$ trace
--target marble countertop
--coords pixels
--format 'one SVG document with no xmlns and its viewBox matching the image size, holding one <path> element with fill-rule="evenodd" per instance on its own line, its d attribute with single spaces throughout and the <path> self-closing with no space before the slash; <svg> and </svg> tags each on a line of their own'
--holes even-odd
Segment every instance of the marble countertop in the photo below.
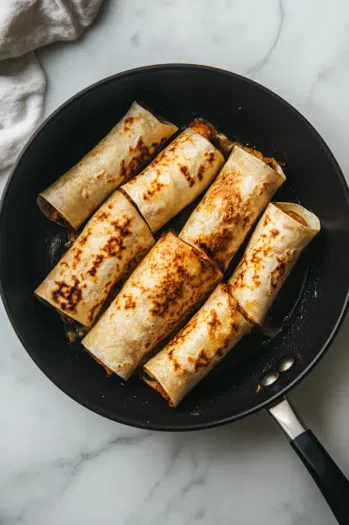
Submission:
<svg viewBox="0 0 349 525">
<path fill-rule="evenodd" d="M 58 390 L 36 367 L 18 341 L 1 306 L 0 317 L 0 403 L 1 407 L 0 458 L 0 525 L 94 525 L 99 522 L 105 525 L 252 525 L 329 525 L 335 522 L 319 492 L 284 437 L 265 412 L 233 424 L 209 431 L 180 434 L 153 433 L 129 428 L 106 420 L 81 407 Z M 345 173 L 349 174 L 348 138 L 349 134 L 349 7 L 347 0 L 229 0 L 106 0 L 95 24 L 79 42 L 53 45 L 37 53 L 49 80 L 44 115 L 48 115 L 69 97 L 86 86 L 110 74 L 141 65 L 165 62 L 190 62 L 218 66 L 251 77 L 275 91 L 301 111 L 315 126 L 333 151 Z M 345 472 L 349 476 L 349 380 L 349 323 L 347 319 L 331 349 L 310 376 L 292 393 L 291 398 L 301 414 Z M 0 178 L 1 188 L 8 174 L 3 173 Z"/>
</svg>

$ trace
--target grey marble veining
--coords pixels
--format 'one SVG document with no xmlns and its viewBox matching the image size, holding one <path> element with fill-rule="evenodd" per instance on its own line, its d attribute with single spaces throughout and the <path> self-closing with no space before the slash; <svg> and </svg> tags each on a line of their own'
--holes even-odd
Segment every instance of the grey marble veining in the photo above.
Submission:
<svg viewBox="0 0 349 525">
<path fill-rule="evenodd" d="M 152 433 L 129 428 L 104 420 L 74 403 L 46 379 L 23 350 L 0 306 L 0 405 L 1 409 L 0 456 L 0 525 L 116 525 L 265 525 L 329 525 L 335 522 L 321 496 L 284 437 L 264 412 L 232 425 L 208 431 L 183 434 Z M 349 130 L 349 3 L 345 0 L 214 0 L 106 0 L 96 24 L 79 42 L 52 45 L 38 53 L 48 78 L 45 116 L 79 90 L 107 75 L 141 65 L 165 62 L 187 62 L 209 64 L 247 75 L 277 92 L 296 107 L 314 124 L 332 149 L 345 173 L 349 173 L 348 140 Z M 299 411 L 349 476 L 349 380 L 349 324 L 346 320 L 333 347 L 314 371 L 293 393 L 292 398 Z M 0 178 L 2 188 L 7 176 L 4 172 Z"/>
</svg>

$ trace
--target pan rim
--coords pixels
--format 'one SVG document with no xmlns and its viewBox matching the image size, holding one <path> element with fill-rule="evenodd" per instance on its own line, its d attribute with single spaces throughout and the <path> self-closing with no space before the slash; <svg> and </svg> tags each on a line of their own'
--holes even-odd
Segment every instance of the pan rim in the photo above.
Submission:
<svg viewBox="0 0 349 525">
<path fill-rule="evenodd" d="M 179 432 L 209 429 L 236 421 L 268 407 L 272 405 L 290 391 L 307 376 L 329 348 L 344 321 L 349 304 L 349 289 L 347 290 L 341 311 L 331 332 L 322 347 L 314 358 L 295 379 L 270 398 L 240 413 L 206 422 L 180 425 L 162 424 L 135 421 L 113 413 L 85 400 L 69 390 L 62 380 L 53 379 L 52 371 L 47 371 L 39 356 L 28 347 L 22 336 L 15 320 L 7 294 L 3 276 L 2 266 L 0 264 L 0 294 L 10 323 L 14 331 L 27 353 L 47 378 L 65 394 L 79 404 L 99 415 L 111 420 L 131 427 L 149 430 Z M 11 169 L 10 174 L 4 188 L 0 203 L 0 238 L 2 230 L 4 207 L 8 192 L 13 182 L 15 173 L 22 162 L 27 152 L 40 135 L 44 132 L 47 124 L 53 121 L 67 108 L 81 97 L 105 84 L 124 77 L 157 71 L 175 70 L 179 71 L 194 70 L 205 71 L 231 77 L 252 85 L 277 100 L 291 111 L 306 125 L 322 148 L 332 164 L 342 188 L 347 207 L 349 211 L 349 189 L 341 169 L 331 150 L 313 126 L 300 112 L 284 99 L 269 89 L 255 81 L 236 73 L 219 68 L 199 64 L 179 63 L 165 63 L 133 68 L 104 78 L 92 84 L 75 94 L 62 104 L 45 119 L 29 139 L 23 148 L 17 160 Z"/>
</svg>

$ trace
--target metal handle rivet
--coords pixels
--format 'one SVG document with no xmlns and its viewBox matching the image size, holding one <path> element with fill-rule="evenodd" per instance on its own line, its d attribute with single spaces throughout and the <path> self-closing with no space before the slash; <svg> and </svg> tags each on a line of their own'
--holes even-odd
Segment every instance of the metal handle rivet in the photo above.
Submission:
<svg viewBox="0 0 349 525">
<path fill-rule="evenodd" d="M 295 363 L 295 358 L 292 356 L 287 356 L 280 361 L 278 369 L 281 373 L 285 372 L 291 369 Z"/>
<path fill-rule="evenodd" d="M 264 387 L 268 387 L 275 383 L 279 378 L 280 377 L 280 373 L 277 371 L 271 371 L 273 372 L 268 372 L 262 377 L 261 381 L 261 385 Z"/>
</svg>

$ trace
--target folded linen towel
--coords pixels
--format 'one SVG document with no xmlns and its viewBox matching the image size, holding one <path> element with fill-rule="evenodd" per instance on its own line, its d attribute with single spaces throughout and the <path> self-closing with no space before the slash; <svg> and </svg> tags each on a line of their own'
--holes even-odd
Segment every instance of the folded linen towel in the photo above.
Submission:
<svg viewBox="0 0 349 525">
<path fill-rule="evenodd" d="M 40 120 L 46 83 L 44 73 L 33 52 L 37 48 L 55 41 L 74 40 L 92 23 L 103 0 L 1 0 L 0 11 L 0 169 L 7 167 L 14 162 L 24 144 L 37 126 Z"/>
</svg>

